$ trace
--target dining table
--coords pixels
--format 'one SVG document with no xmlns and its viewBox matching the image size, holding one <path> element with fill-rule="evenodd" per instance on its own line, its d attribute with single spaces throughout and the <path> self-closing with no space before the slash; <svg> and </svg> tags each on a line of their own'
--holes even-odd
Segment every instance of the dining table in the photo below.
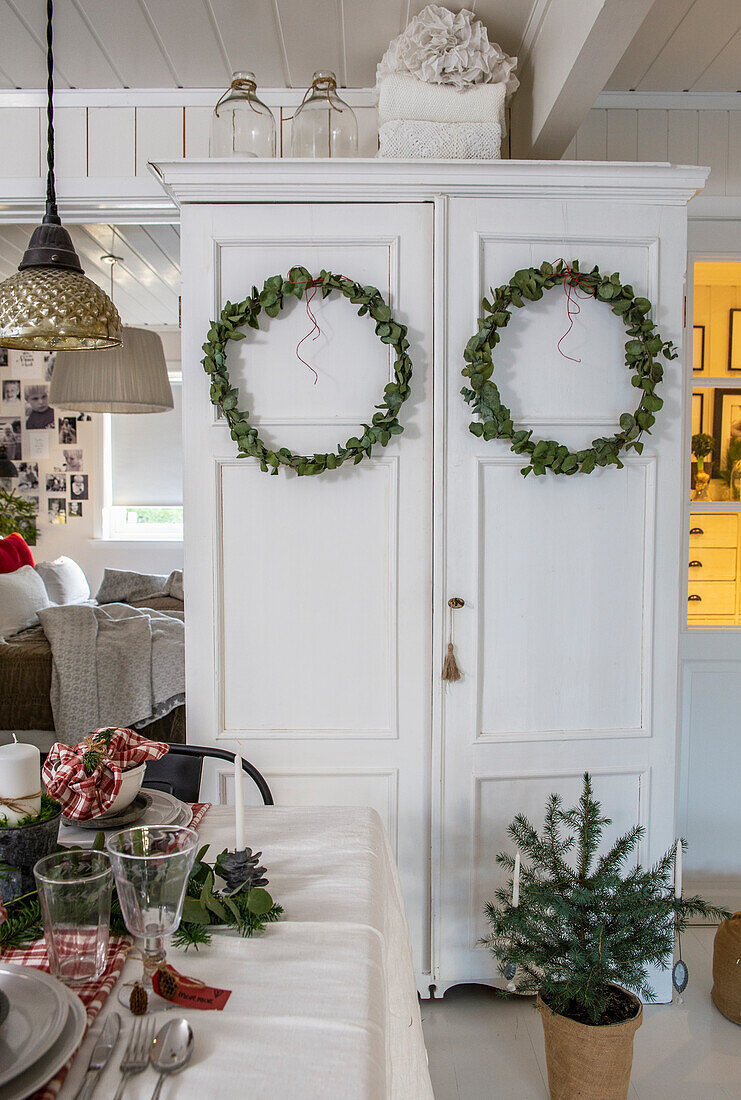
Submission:
<svg viewBox="0 0 741 1100">
<path fill-rule="evenodd" d="M 275 807 L 245 808 L 246 845 L 262 855 L 272 896 L 285 910 L 279 920 L 249 938 L 229 929 L 213 930 L 212 943 L 185 951 L 168 945 L 167 959 L 179 973 L 232 992 L 222 1011 L 166 1007 L 156 1012 L 157 1027 L 178 1014 L 187 1017 L 195 1035 L 195 1050 L 188 1067 L 162 1085 L 162 1100 L 248 1097 L 252 1100 L 433 1100 L 399 876 L 389 838 L 377 813 L 371 808 Z M 96 1088 L 95 1098 L 112 1097 L 120 1079 L 119 1065 L 136 1018 L 122 1005 L 132 982 L 141 976 L 141 963 L 132 954 L 81 1046 L 58 1097 L 72 1100 L 81 1085 L 93 1046 L 111 1012 L 118 1011 L 123 1019 L 118 1045 Z M 205 858 L 212 862 L 220 851 L 234 848 L 234 808 L 212 805 L 198 826 L 201 844 L 210 845 Z M 158 1076 L 152 1067 L 128 1080 L 124 1100 L 150 1098 Z"/>
</svg>

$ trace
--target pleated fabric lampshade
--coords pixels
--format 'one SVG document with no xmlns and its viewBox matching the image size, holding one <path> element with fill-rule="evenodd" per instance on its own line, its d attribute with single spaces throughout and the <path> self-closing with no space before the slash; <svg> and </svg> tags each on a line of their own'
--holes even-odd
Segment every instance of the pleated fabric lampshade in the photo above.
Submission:
<svg viewBox="0 0 741 1100">
<path fill-rule="evenodd" d="M 100 354 L 91 352 L 57 352 L 50 386 L 49 403 L 54 406 L 75 411 L 105 413 L 147 413 L 164 412 L 173 408 L 174 403 L 161 339 L 157 333 L 140 328 L 124 327 L 122 331 L 123 345 Z"/>
</svg>

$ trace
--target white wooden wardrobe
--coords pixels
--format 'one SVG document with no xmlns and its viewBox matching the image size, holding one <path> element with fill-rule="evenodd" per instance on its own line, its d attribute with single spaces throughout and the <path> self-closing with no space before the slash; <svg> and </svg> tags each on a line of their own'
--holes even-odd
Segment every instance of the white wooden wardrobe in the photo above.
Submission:
<svg viewBox="0 0 741 1100">
<path fill-rule="evenodd" d="M 372 804 L 383 818 L 398 856 L 421 991 L 441 993 L 456 981 L 500 981 L 492 960 L 476 943 L 485 930 L 482 907 L 500 881 L 495 855 L 507 843 L 506 826 L 518 810 L 538 820 L 551 790 L 573 799 L 588 768 L 617 831 L 639 820 L 648 828 L 643 858 L 655 858 L 674 838 L 678 617 L 686 599 L 680 556 L 682 440 L 681 358 L 667 364 L 663 410 L 641 456 L 588 476 L 521 478 L 521 463 L 504 442 L 485 442 L 469 433 L 470 412 L 460 396 L 462 351 L 476 324 L 481 296 L 522 268 L 561 257 L 622 275 L 653 302 L 661 334 L 681 345 L 687 201 L 704 184 L 705 170 L 661 165 L 507 162 L 497 164 L 291 161 L 179 161 L 156 166 L 182 213 L 184 415 L 185 419 L 187 696 L 189 739 L 239 749 L 266 774 L 279 804 Z M 253 461 L 236 459 L 236 447 L 211 405 L 200 344 L 222 305 L 296 264 L 328 269 L 379 287 L 410 332 L 414 393 L 402 409 L 403 434 L 362 464 L 318 477 L 266 476 Z M 322 334 L 301 344 L 301 356 L 318 371 L 318 382 L 296 355 L 296 345 L 311 328 L 302 302 L 231 348 L 230 367 L 261 435 L 309 453 L 331 448 L 370 416 L 389 374 L 390 360 L 367 320 L 340 296 L 312 303 Z M 606 431 L 637 402 L 623 358 L 624 330 L 609 308 L 587 300 L 558 353 L 567 324 L 564 292 L 560 287 L 514 315 L 496 355 L 496 378 L 517 422 L 580 447 Z M 441 682 L 450 596 L 466 601 L 453 622 L 461 682 Z M 212 797 L 231 798 L 230 775 L 223 771 Z M 668 976 L 658 981 L 661 996 L 669 998 Z"/>
</svg>

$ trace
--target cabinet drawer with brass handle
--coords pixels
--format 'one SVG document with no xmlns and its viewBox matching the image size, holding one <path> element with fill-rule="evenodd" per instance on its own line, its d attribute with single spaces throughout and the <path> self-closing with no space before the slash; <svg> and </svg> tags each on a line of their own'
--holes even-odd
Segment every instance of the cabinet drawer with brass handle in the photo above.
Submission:
<svg viewBox="0 0 741 1100">
<path fill-rule="evenodd" d="M 715 581 L 705 582 L 698 582 L 692 579 L 688 587 L 688 615 L 692 617 L 707 616 L 734 616 L 736 608 L 736 583 Z"/>
<path fill-rule="evenodd" d="M 714 547 L 735 547 L 737 542 L 738 522 L 736 514 L 706 514 L 694 514 L 690 516 L 690 538 L 689 543 L 692 548 L 701 546 Z"/>
<path fill-rule="evenodd" d="M 718 580 L 734 580 L 736 576 L 736 548 L 723 548 L 694 548 L 690 556 L 689 567 L 689 578 L 691 583 L 697 580 L 705 581 Z"/>
</svg>

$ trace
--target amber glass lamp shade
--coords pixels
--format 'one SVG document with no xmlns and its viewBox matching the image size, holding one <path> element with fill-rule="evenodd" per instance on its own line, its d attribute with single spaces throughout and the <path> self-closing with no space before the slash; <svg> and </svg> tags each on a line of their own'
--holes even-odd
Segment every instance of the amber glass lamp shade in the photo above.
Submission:
<svg viewBox="0 0 741 1100">
<path fill-rule="evenodd" d="M 57 218 L 51 220 L 47 214 L 43 224 L 35 230 L 17 273 L 0 283 L 0 347 L 37 351 L 82 350 L 111 348 L 121 345 L 121 322 L 117 309 L 107 294 L 84 274 L 70 237 Z"/>
</svg>

